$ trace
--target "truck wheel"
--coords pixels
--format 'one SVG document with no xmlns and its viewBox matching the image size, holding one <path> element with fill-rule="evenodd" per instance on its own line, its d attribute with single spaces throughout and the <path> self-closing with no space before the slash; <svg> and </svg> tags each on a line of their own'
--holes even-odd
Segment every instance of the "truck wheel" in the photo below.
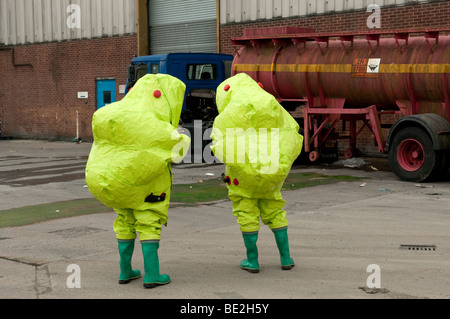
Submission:
<svg viewBox="0 0 450 319">
<path fill-rule="evenodd" d="M 402 129 L 394 136 L 391 149 L 389 153 L 389 164 L 394 173 L 402 180 L 414 182 L 420 182 L 429 181 L 435 178 L 442 170 L 443 162 L 445 159 L 440 152 L 434 150 L 432 141 L 428 134 L 420 128 L 414 127 L 407 127 Z"/>
</svg>

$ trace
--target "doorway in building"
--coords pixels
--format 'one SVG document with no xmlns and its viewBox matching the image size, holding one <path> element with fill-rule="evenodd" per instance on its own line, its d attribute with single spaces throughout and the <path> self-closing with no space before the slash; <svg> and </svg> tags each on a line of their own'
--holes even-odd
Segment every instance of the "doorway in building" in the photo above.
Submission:
<svg viewBox="0 0 450 319">
<path fill-rule="evenodd" d="M 114 79 L 98 79 L 96 80 L 97 84 L 97 109 L 99 109 L 105 106 L 106 105 L 116 102 L 116 80 Z"/>
</svg>

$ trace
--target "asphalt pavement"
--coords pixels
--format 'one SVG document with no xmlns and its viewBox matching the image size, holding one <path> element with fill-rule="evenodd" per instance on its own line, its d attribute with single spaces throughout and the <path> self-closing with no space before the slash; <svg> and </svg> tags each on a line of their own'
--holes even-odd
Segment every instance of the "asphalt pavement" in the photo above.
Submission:
<svg viewBox="0 0 450 319">
<path fill-rule="evenodd" d="M 261 271 L 255 275 L 240 269 L 239 265 L 245 254 L 243 241 L 228 199 L 196 206 L 170 208 L 168 226 L 163 229 L 159 254 L 161 272 L 170 274 L 172 281 L 169 285 L 152 289 L 143 289 L 142 278 L 125 285 L 118 285 L 119 270 L 117 244 L 112 226 L 115 216 L 113 211 L 99 214 L 61 219 L 25 226 L 0 229 L 0 299 L 223 299 L 230 300 L 259 299 L 367 299 L 427 298 L 437 299 L 450 297 L 450 179 L 421 185 L 401 181 L 389 170 L 385 158 L 363 158 L 367 165 L 355 168 L 329 165 L 293 167 L 293 172 L 314 172 L 327 175 L 348 175 L 362 177 L 359 181 L 349 181 L 283 192 L 289 223 L 289 236 L 291 253 L 296 265 L 290 272 L 281 270 L 274 235 L 262 224 L 258 242 Z M 0 210 L 92 197 L 85 185 L 84 170 L 91 144 L 83 143 L 13 140 L 0 142 Z M 223 171 L 223 165 L 183 164 L 174 166 L 174 183 L 195 183 L 200 179 L 217 178 Z M 136 240 L 133 266 L 144 271 L 140 244 Z"/>
</svg>

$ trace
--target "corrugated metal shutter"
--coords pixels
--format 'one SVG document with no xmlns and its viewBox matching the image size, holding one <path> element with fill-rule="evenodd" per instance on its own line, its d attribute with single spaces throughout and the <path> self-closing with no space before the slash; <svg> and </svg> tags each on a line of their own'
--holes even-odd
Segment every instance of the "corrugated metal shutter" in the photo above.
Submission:
<svg viewBox="0 0 450 319">
<path fill-rule="evenodd" d="M 215 0 L 149 0 L 149 42 L 150 54 L 162 54 L 178 52 L 217 52 L 217 9 Z"/>
</svg>

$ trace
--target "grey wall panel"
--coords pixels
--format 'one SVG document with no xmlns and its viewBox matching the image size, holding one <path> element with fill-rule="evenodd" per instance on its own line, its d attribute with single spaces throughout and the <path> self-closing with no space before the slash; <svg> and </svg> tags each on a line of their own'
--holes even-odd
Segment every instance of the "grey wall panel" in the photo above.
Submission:
<svg viewBox="0 0 450 319">
<path fill-rule="evenodd" d="M 0 45 L 10 45 L 70 40 L 129 34 L 137 34 L 136 0 L 0 0 Z M 81 23 L 80 28 L 68 26 L 67 21 L 75 12 L 79 12 Z M 74 4 L 78 8 L 77 11 L 70 10 Z"/>
<path fill-rule="evenodd" d="M 275 18 L 287 18 L 319 14 L 323 14 L 331 12 L 340 12 L 356 10 L 364 10 L 371 4 L 377 4 L 381 6 L 401 6 L 410 4 L 435 2 L 432 0 L 325 0 L 232 0 L 220 0 L 220 22 L 222 25 L 230 23 L 250 22 L 261 20 L 271 20 Z"/>
<path fill-rule="evenodd" d="M 5 43 L 9 40 L 7 40 L 8 36 L 7 32 L 8 26 L 8 15 L 6 9 L 6 3 L 3 1 L 1 1 L 0 4 L 0 43 Z"/>
</svg>

